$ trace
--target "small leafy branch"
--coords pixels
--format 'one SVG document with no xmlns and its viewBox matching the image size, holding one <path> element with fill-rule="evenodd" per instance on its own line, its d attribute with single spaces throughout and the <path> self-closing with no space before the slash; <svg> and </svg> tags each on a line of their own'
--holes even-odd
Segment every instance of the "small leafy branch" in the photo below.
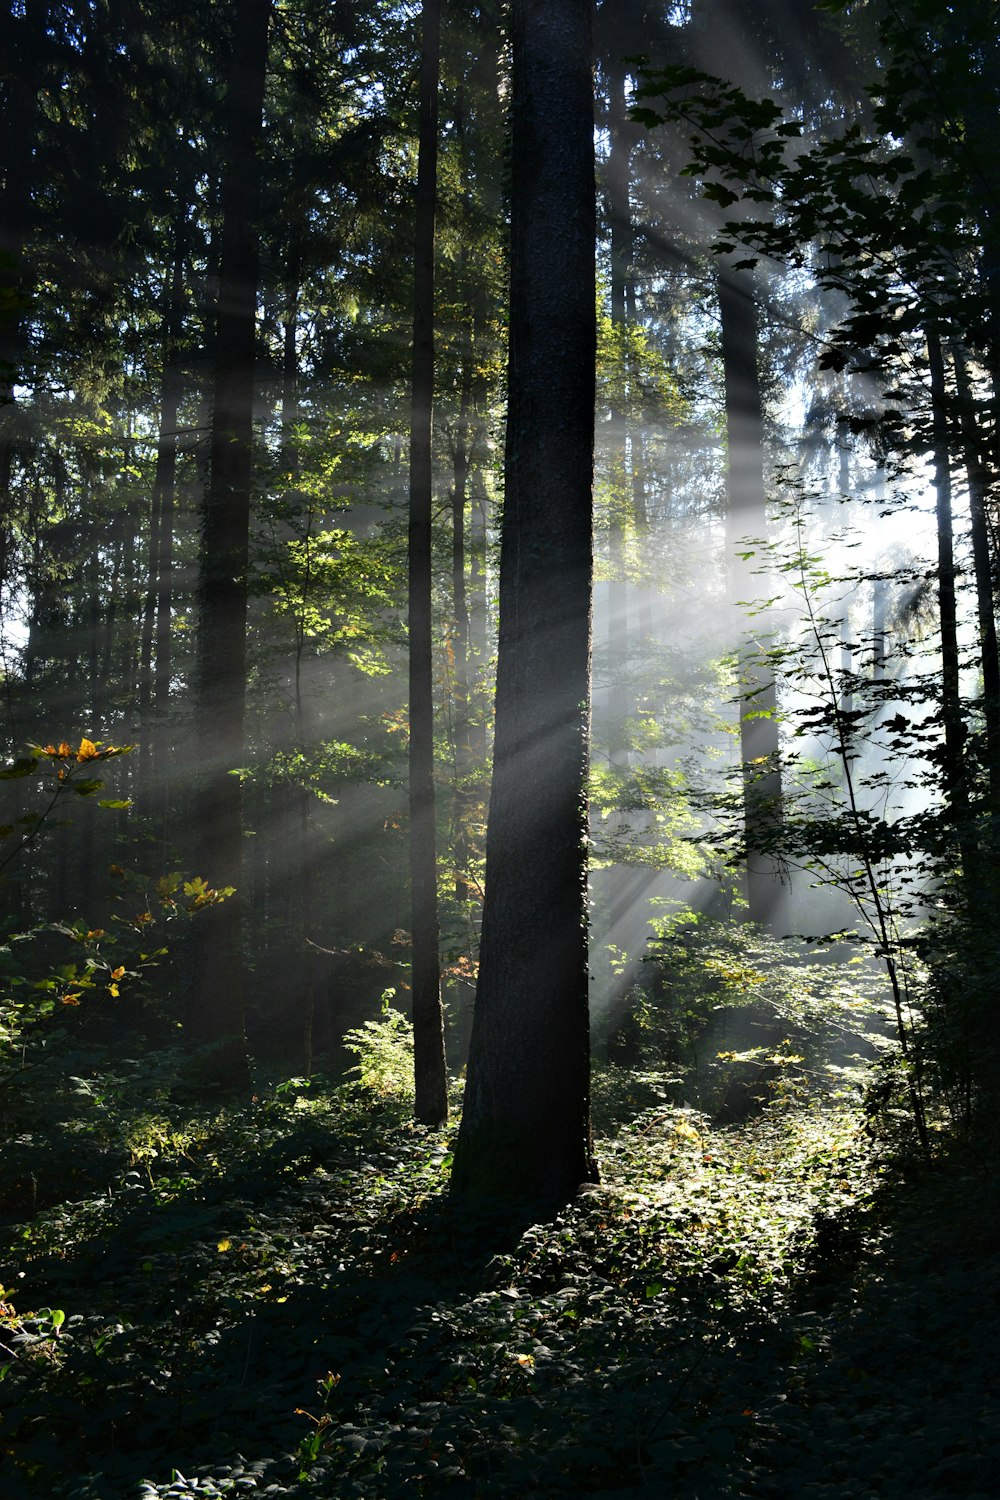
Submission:
<svg viewBox="0 0 1000 1500">
<path fill-rule="evenodd" d="M 103 789 L 104 781 L 90 774 L 93 767 L 129 752 L 135 747 L 106 745 L 83 737 L 75 751 L 68 742 L 30 747 L 29 753 L 0 769 L 0 781 L 11 781 L 40 776 L 47 800 L 41 808 L 24 814 L 13 823 L 0 825 L 0 839 L 17 838 L 16 842 L 0 861 L 0 873 L 23 855 L 34 843 L 45 825 L 50 822 L 60 803 L 68 796 L 91 797 Z M 98 806 L 109 809 L 125 809 L 131 806 L 130 799 L 99 799 Z"/>
</svg>

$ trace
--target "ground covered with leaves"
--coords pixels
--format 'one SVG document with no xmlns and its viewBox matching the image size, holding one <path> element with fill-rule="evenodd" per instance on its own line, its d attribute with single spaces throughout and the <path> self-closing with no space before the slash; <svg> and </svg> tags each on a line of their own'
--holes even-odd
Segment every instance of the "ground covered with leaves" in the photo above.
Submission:
<svg viewBox="0 0 1000 1500">
<path fill-rule="evenodd" d="M 203 1113 L 167 1105 L 124 1123 L 103 1189 L 8 1222 L 2 1233 L 0 1429 L 4 1496 L 104 1500 L 244 1493 L 378 1497 L 570 1495 L 928 1497 L 993 1497 L 1000 1463 L 996 1350 L 1000 1345 L 1000 1180 L 992 1167 L 967 1155 L 900 1173 L 873 1144 L 853 1106 L 787 1101 L 740 1125 L 714 1129 L 698 1112 L 664 1106 L 608 1114 L 600 1152 L 604 1179 L 550 1224 L 534 1226 L 497 1251 L 496 1225 L 455 1212 L 446 1196 L 451 1137 L 414 1128 L 401 1109 L 358 1087 L 316 1085 L 266 1093 L 245 1109 Z"/>
</svg>

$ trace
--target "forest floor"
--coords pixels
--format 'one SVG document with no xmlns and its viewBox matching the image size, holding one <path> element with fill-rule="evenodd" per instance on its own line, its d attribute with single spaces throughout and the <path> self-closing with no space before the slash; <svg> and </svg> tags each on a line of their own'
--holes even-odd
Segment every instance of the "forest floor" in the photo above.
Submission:
<svg viewBox="0 0 1000 1500">
<path fill-rule="evenodd" d="M 552 1224 L 532 1226 L 502 1253 L 489 1253 L 488 1227 L 456 1214 L 445 1196 L 451 1138 L 409 1125 L 403 1107 L 343 1086 L 274 1091 L 245 1108 L 208 1113 L 166 1104 L 123 1112 L 98 1091 L 47 1158 L 49 1177 L 101 1135 L 106 1182 L 68 1200 L 47 1177 L 22 1136 L 3 1187 L 10 1195 L 30 1179 L 34 1213 L 8 1214 L 0 1238 L 0 1491 L 7 1500 L 139 1500 L 187 1495 L 534 1497 L 569 1495 L 716 1497 L 996 1497 L 1000 1464 L 1000 1178 L 994 1165 L 954 1150 L 929 1165 L 891 1163 L 865 1133 L 859 1111 L 843 1103 L 786 1102 L 739 1126 L 715 1127 L 695 1111 L 656 1106 L 630 1112 L 618 1079 L 617 1113 L 600 1143 L 603 1177 Z"/>
</svg>

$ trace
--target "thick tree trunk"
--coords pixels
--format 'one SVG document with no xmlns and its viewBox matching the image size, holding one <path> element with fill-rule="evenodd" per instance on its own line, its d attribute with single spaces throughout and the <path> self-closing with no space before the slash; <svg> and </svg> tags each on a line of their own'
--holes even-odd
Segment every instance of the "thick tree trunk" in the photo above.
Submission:
<svg viewBox="0 0 1000 1500">
<path fill-rule="evenodd" d="M 452 1186 L 454 1193 L 557 1209 L 596 1174 L 590 1135 L 586 862 L 592 567 L 592 514 L 595 335 L 593 109 L 590 0 L 514 0 L 513 17 L 510 351 L 494 771 L 489 820 L 483 940 L 463 1118 L 455 1153 Z"/>
<path fill-rule="evenodd" d="M 766 534 L 763 414 L 757 358 L 757 317 L 750 278 L 723 265 L 718 279 L 725 389 L 727 454 L 726 482 L 730 596 L 732 604 L 751 598 L 760 585 L 736 554 L 744 537 L 763 538 Z M 776 693 L 773 671 L 757 641 L 747 637 L 745 623 L 740 648 L 740 723 L 741 755 L 744 771 L 744 809 L 747 852 L 746 876 L 749 919 L 780 933 L 786 923 L 787 893 L 776 858 L 768 850 L 782 819 L 782 799 Z"/>
<path fill-rule="evenodd" d="M 415 1074 L 415 1114 L 418 1121 L 436 1128 L 447 1119 L 448 1107 L 440 976 L 433 751 L 434 737 L 432 629 L 432 425 L 434 365 L 434 231 L 437 167 L 437 100 L 440 42 L 440 0 L 423 0 L 414 293 L 413 369 L 410 443 L 409 568 L 409 778 L 412 963 L 411 971 Z"/>
<path fill-rule="evenodd" d="M 259 252 L 257 220 L 261 173 L 259 156 L 270 0 L 243 0 L 232 7 L 233 47 L 228 95 L 227 152 L 221 188 L 222 224 L 209 483 L 204 506 L 199 584 L 198 693 L 199 738 L 205 762 L 199 801 L 199 875 L 213 887 L 236 886 L 238 894 L 200 914 L 194 1001 L 189 1018 L 189 1035 L 193 1041 L 218 1043 L 217 1078 L 227 1084 L 242 1084 L 247 1079 L 242 944 L 242 785 L 235 771 L 244 761 L 248 553 L 252 476 L 252 431 Z"/>
</svg>

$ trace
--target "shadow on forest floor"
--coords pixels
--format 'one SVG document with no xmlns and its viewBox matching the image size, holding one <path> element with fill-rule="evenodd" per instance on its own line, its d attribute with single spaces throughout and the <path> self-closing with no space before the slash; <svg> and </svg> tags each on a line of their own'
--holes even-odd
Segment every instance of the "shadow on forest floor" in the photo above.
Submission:
<svg viewBox="0 0 1000 1500">
<path fill-rule="evenodd" d="M 457 1214 L 443 1195 L 449 1141 L 333 1095 L 299 1113 L 291 1104 L 228 1115 L 187 1150 L 177 1170 L 141 1185 L 134 1172 L 100 1197 L 53 1209 L 8 1232 L 4 1251 L 6 1377 L 0 1386 L 5 1497 L 48 1495 L 69 1500 L 248 1493 L 380 1497 L 642 1496 L 992 1497 L 1000 1467 L 995 1351 L 1000 1345 L 999 1179 L 953 1160 L 889 1185 L 868 1155 L 854 1117 L 844 1110 L 791 1109 L 722 1131 L 687 1110 L 650 1111 L 603 1146 L 605 1185 L 587 1192 L 552 1224 L 531 1226 L 507 1253 L 486 1255 L 484 1226 Z"/>
</svg>

